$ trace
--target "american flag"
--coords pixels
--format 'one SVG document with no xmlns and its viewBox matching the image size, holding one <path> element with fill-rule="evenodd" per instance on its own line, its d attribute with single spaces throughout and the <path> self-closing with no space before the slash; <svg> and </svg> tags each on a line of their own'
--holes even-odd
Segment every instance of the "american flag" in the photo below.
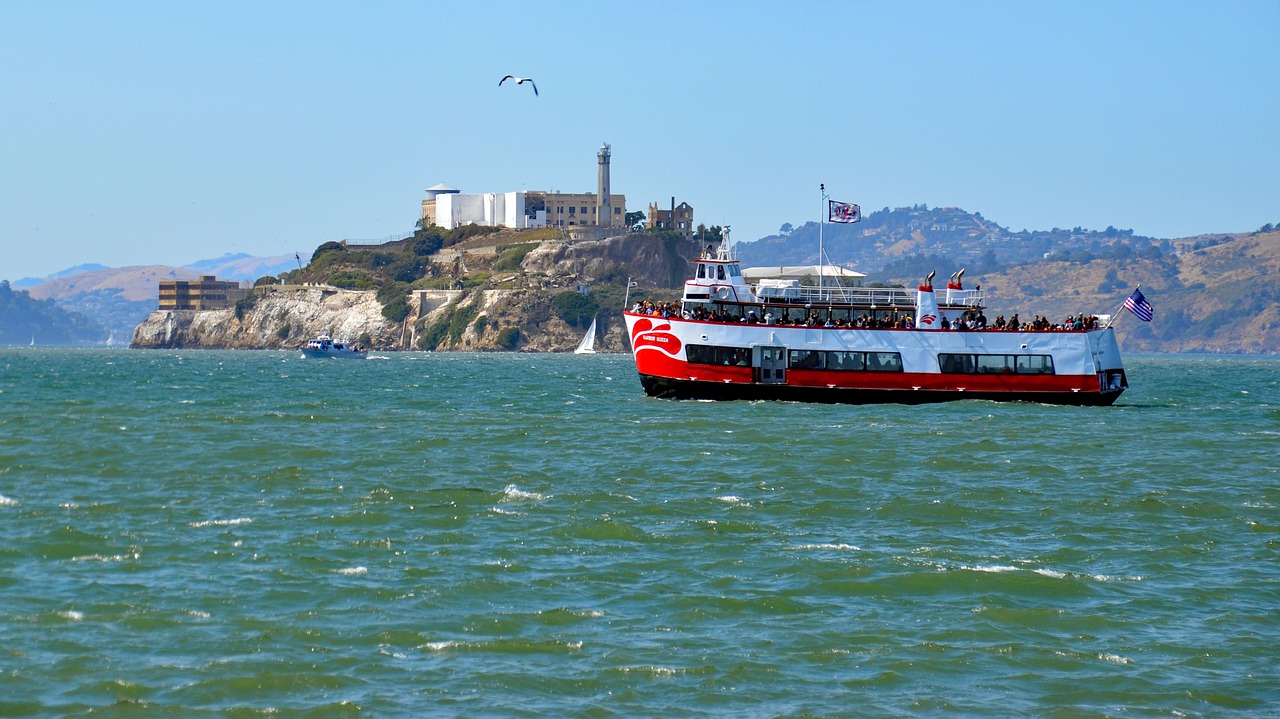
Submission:
<svg viewBox="0 0 1280 719">
<path fill-rule="evenodd" d="M 1125 300 L 1124 307 L 1131 312 L 1142 321 L 1149 322 L 1153 320 L 1153 309 L 1151 305 L 1139 289 L 1135 289 L 1133 293 Z"/>
<path fill-rule="evenodd" d="M 835 223 L 854 223 L 858 222 L 862 219 L 859 205 L 855 204 L 839 202 L 833 200 L 829 200 L 829 221 Z"/>
</svg>

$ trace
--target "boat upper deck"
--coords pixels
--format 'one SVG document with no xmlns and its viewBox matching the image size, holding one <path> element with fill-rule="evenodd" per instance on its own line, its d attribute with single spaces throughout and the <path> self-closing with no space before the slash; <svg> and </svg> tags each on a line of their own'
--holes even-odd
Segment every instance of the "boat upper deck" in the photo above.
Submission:
<svg viewBox="0 0 1280 719">
<path fill-rule="evenodd" d="M 914 309 L 917 301 L 917 290 L 898 287 L 880 287 L 806 286 L 770 287 L 764 282 L 755 287 L 750 299 L 740 297 L 738 301 L 748 304 L 781 305 L 808 305 L 865 309 L 887 308 Z M 945 307 L 980 309 L 985 307 L 985 297 L 982 289 L 949 289 L 938 293 L 939 304 Z M 687 297 L 686 300 L 699 301 L 700 298 Z M 711 301 L 709 297 L 701 301 Z"/>
</svg>

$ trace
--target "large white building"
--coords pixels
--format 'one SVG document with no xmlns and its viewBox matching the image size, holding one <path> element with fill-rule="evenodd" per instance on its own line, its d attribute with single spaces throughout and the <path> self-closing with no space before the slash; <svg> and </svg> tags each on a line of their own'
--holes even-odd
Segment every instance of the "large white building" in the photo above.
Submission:
<svg viewBox="0 0 1280 719">
<path fill-rule="evenodd" d="M 471 224 L 498 226 L 521 229 L 547 227 L 546 208 L 532 208 L 528 202 L 530 193 L 520 192 L 465 194 L 455 192 L 437 195 L 434 200 L 434 216 L 431 223 L 447 229 L 453 229 L 460 226 Z M 424 226 L 427 219 L 424 202 Z"/>
<path fill-rule="evenodd" d="M 469 224 L 507 227 L 516 229 L 578 226 L 625 227 L 626 204 L 624 195 L 610 194 L 610 147 L 606 144 L 600 148 L 598 155 L 598 185 L 596 193 L 555 193 L 539 191 L 472 194 L 462 194 L 456 189 L 442 183 L 428 189 L 422 204 L 421 224 L 425 227 L 435 225 L 449 230 Z"/>
</svg>

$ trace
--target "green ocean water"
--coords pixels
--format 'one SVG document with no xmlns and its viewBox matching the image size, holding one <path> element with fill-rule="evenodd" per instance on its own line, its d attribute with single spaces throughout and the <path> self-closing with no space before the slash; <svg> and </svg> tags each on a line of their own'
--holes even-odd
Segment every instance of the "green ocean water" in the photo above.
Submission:
<svg viewBox="0 0 1280 719">
<path fill-rule="evenodd" d="M 1113 408 L 1081 408 L 968 401 L 926 407 L 677 402 L 645 398 L 629 356 L 403 353 L 357 362 L 300 360 L 294 352 L 155 351 L 0 348 L 0 716 L 189 717 L 1260 717 L 1280 714 L 1280 359 L 1129 356 L 1130 389 Z"/>
</svg>

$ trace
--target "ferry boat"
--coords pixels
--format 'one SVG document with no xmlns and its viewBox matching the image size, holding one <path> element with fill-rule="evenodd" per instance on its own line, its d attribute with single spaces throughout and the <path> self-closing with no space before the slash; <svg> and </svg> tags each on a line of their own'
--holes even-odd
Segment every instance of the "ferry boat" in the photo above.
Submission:
<svg viewBox="0 0 1280 719">
<path fill-rule="evenodd" d="M 730 258 L 727 236 L 717 250 L 705 252 L 694 264 L 693 277 L 685 282 L 680 302 L 661 307 L 641 302 L 623 311 L 640 380 L 646 393 L 654 397 L 709 400 L 762 399 L 831 403 L 927 403 L 965 399 L 1016 400 L 1067 405 L 1111 406 L 1128 386 L 1114 331 L 1106 320 L 1078 329 L 997 329 L 986 323 L 983 291 L 963 288 L 963 270 L 951 277 L 944 292 L 932 287 L 933 272 L 912 293 L 909 289 L 833 286 L 802 286 L 798 280 L 761 279 L 749 285 L 737 260 Z"/>
<path fill-rule="evenodd" d="M 303 358 L 365 359 L 369 353 L 366 348 L 343 341 L 336 341 L 326 334 L 322 334 L 308 342 L 301 350 Z"/>
</svg>

